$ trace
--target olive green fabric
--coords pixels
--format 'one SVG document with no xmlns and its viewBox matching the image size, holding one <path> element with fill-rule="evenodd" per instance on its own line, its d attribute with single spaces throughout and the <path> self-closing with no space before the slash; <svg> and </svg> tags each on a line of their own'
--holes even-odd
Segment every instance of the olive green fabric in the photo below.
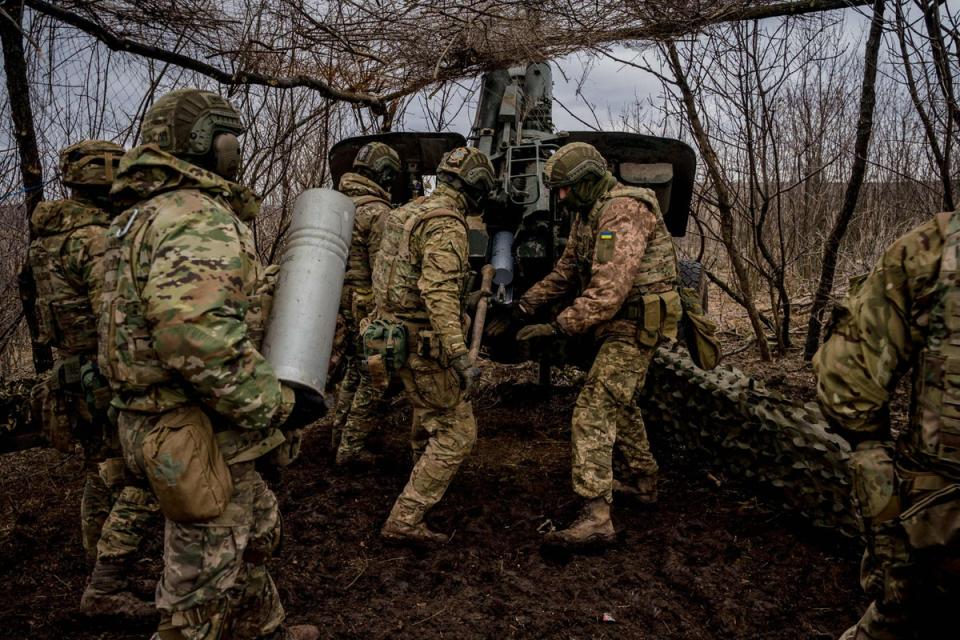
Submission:
<svg viewBox="0 0 960 640">
<path fill-rule="evenodd" d="M 227 132 L 239 135 L 245 131 L 241 116 L 228 101 L 215 93 L 198 89 L 188 88 L 170 92 L 158 99 L 145 113 L 141 131 L 141 144 L 155 144 L 162 150 L 177 156 L 203 156 L 210 153 L 216 133 Z"/>
<path fill-rule="evenodd" d="M 495 184 L 495 171 L 489 158 L 481 150 L 471 147 L 459 147 L 444 155 L 443 159 L 437 168 L 437 174 L 448 174 L 456 177 L 462 181 L 464 185 L 485 192 L 493 191 Z"/>
<path fill-rule="evenodd" d="M 109 189 L 116 174 L 120 160 L 125 151 L 123 147 L 113 142 L 101 140 L 85 140 L 66 147 L 60 152 L 59 165 L 62 183 L 78 189 Z"/>
<path fill-rule="evenodd" d="M 547 188 L 553 188 L 572 185 L 589 176 L 600 178 L 607 174 L 607 165 L 606 161 L 596 148 L 586 142 L 573 142 L 560 147 L 547 161 L 544 167 L 543 178 Z"/>
</svg>

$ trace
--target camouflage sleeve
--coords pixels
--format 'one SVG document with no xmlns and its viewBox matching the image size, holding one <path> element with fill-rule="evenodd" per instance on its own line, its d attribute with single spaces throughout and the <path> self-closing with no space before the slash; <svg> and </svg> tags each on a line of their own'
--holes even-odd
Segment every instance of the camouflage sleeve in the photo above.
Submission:
<svg viewBox="0 0 960 640">
<path fill-rule="evenodd" d="M 417 228 L 414 239 L 421 266 L 421 275 L 418 281 L 418 287 L 428 312 L 433 331 L 438 335 L 444 351 L 448 357 L 453 358 L 467 351 L 462 327 L 461 290 L 465 273 L 469 270 L 467 234 L 464 225 L 455 217 L 438 217 L 426 221 Z"/>
<path fill-rule="evenodd" d="M 369 228 L 366 237 L 366 248 L 369 268 L 371 273 L 373 272 L 374 262 L 381 243 L 384 225 L 386 217 L 390 211 L 390 207 L 384 204 L 377 203 L 370 206 L 372 210 L 369 220 Z"/>
<path fill-rule="evenodd" d="M 543 305 L 554 301 L 574 291 L 577 285 L 576 239 L 580 221 L 579 215 L 572 224 L 569 236 L 563 252 L 550 273 L 526 291 L 520 299 L 520 303 L 526 310 L 531 313 Z"/>
<path fill-rule="evenodd" d="M 178 199 L 176 208 L 159 214 L 150 228 L 144 245 L 152 249 L 149 276 L 142 293 L 156 351 L 163 363 L 180 374 L 199 399 L 240 428 L 253 429 L 267 428 L 278 409 L 284 408 L 281 386 L 273 370 L 250 341 L 245 320 L 248 303 L 245 287 L 255 266 L 243 250 L 238 225 L 232 214 L 213 200 L 195 193 L 187 192 Z"/>
<path fill-rule="evenodd" d="M 557 323 L 566 334 L 575 335 L 584 333 L 597 324 L 613 318 L 623 304 L 637 275 L 650 236 L 657 222 L 656 216 L 645 206 L 630 198 L 621 197 L 610 200 L 599 213 L 598 234 L 593 255 L 590 281 L 572 304 L 558 315 Z"/>
<path fill-rule="evenodd" d="M 886 439 L 890 438 L 888 404 L 896 384 L 909 367 L 916 344 L 923 340 L 916 317 L 929 311 L 924 299 L 936 286 L 943 240 L 937 218 L 902 236 L 883 254 L 871 273 L 854 294 L 848 297 L 837 311 L 835 324 L 831 335 L 814 356 L 813 364 L 817 379 L 817 396 L 825 415 L 836 430 L 853 445 L 865 439 Z"/>
<path fill-rule="evenodd" d="M 86 291 L 93 310 L 97 311 L 100 305 L 103 283 L 104 256 L 106 248 L 106 239 L 107 227 L 95 225 L 89 225 L 73 231 L 64 244 L 61 256 L 65 274 L 78 289 Z"/>
</svg>

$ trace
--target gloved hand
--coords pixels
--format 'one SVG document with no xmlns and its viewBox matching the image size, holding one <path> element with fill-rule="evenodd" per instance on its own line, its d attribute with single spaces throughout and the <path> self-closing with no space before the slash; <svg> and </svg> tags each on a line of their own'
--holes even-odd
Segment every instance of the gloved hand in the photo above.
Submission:
<svg viewBox="0 0 960 640">
<path fill-rule="evenodd" d="M 480 377 L 481 373 L 475 362 L 470 357 L 468 353 L 464 353 L 453 360 L 451 364 L 460 379 L 460 385 L 465 399 L 470 399 L 473 393 L 476 389 L 476 384 Z"/>
<path fill-rule="evenodd" d="M 304 428 L 323 417 L 326 413 L 328 408 L 323 396 L 308 390 L 299 388 L 294 388 L 295 403 L 293 409 L 281 429 L 286 432 Z"/>
<path fill-rule="evenodd" d="M 528 325 L 520 329 L 516 336 L 516 341 L 526 341 L 539 338 L 551 337 L 557 334 L 557 329 L 552 323 L 550 324 L 536 324 Z"/>
<path fill-rule="evenodd" d="M 516 304 L 510 311 L 510 315 L 499 314 L 487 319 L 485 327 L 485 334 L 491 336 L 497 336 L 502 335 L 507 332 L 510 327 L 519 324 L 526 324 L 534 314 L 529 311 L 521 304 Z"/>
<path fill-rule="evenodd" d="M 492 295 L 481 290 L 476 290 L 467 295 L 464 303 L 464 307 L 467 312 L 472 313 L 475 311 L 479 303 L 484 298 Z"/>
</svg>

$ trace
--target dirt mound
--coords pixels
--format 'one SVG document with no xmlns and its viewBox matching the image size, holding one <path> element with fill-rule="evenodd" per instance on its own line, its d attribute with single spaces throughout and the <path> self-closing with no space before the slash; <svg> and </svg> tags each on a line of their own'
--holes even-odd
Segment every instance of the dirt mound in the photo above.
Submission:
<svg viewBox="0 0 960 640">
<path fill-rule="evenodd" d="M 377 531 L 408 475 L 407 411 L 398 405 L 372 444 L 383 464 L 360 475 L 338 474 L 331 468 L 326 431 L 315 429 L 298 464 L 285 471 L 279 491 L 287 533 L 274 573 L 292 622 L 317 622 L 328 637 L 355 638 L 528 637 L 532 638 L 753 639 L 835 638 L 857 618 L 865 603 L 856 582 L 857 545 L 834 540 L 764 506 L 741 485 L 725 479 L 682 451 L 664 451 L 650 427 L 663 469 L 660 504 L 652 509 L 620 500 L 613 513 L 620 540 L 616 548 L 590 556 L 543 554 L 538 544 L 542 531 L 565 524 L 576 512 L 569 477 L 569 419 L 576 391 L 568 386 L 548 393 L 526 383 L 504 388 L 497 405 L 478 411 L 481 439 L 440 506 L 428 517 L 432 527 L 454 535 L 451 544 L 435 552 L 417 552 L 382 545 Z M 83 618 L 75 612 L 87 573 L 76 523 L 82 479 L 78 460 L 50 452 L 34 451 L 0 457 L 0 611 L 5 637 L 43 639 L 145 638 L 151 628 Z M 159 533 L 141 570 L 146 576 L 156 571 Z"/>
</svg>

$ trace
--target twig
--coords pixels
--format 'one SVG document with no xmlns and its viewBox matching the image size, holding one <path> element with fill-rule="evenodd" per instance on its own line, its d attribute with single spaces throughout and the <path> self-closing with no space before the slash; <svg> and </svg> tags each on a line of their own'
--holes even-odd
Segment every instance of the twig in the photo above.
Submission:
<svg viewBox="0 0 960 640">
<path fill-rule="evenodd" d="M 446 605 L 435 613 L 430 616 L 414 623 L 410 626 L 417 626 L 430 620 L 435 618 L 446 611 L 449 605 Z"/>
<path fill-rule="evenodd" d="M 343 590 L 346 591 L 350 589 L 358 580 L 365 572 L 369 565 L 369 560 L 366 558 L 364 558 L 364 563 L 360 571 L 353 579 L 350 583 L 345 586 Z"/>
</svg>

